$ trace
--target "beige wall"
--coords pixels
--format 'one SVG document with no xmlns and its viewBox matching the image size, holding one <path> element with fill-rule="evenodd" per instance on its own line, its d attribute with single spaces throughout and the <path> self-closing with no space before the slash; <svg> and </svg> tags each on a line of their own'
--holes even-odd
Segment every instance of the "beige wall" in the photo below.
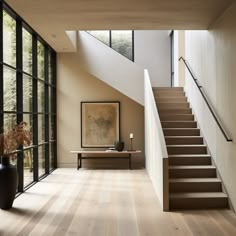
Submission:
<svg viewBox="0 0 236 236">
<path fill-rule="evenodd" d="M 236 65 L 236 29 L 235 25 L 236 19 L 236 3 L 234 3 L 217 22 L 213 25 L 209 31 L 186 31 L 186 58 L 190 64 L 195 74 L 212 104 L 224 126 L 233 139 L 233 143 L 227 143 L 222 134 L 217 126 L 204 102 L 192 81 L 187 71 L 186 74 L 186 90 L 192 106 L 204 135 L 209 146 L 211 152 L 233 204 L 236 210 L 236 121 Z"/>
<path fill-rule="evenodd" d="M 134 139 L 133 144 L 134 148 L 142 150 L 142 155 L 136 156 L 133 160 L 134 167 L 139 167 L 144 166 L 144 110 L 143 106 L 135 102 L 90 74 L 80 68 L 78 61 L 78 55 L 75 53 L 64 53 L 58 54 L 57 75 L 57 104 L 58 114 L 57 119 L 58 141 L 58 167 L 76 167 L 76 156 L 68 153 L 71 150 L 76 150 L 81 149 L 80 104 L 81 101 L 120 101 L 121 105 L 121 138 L 125 141 L 126 149 L 129 145 L 129 134 L 130 132 L 134 133 Z M 128 162 L 125 160 L 115 161 L 117 160 L 111 160 L 105 161 L 102 160 L 98 161 L 89 161 L 87 167 L 103 167 L 112 166 L 113 168 L 118 167 L 128 167 Z"/>
</svg>

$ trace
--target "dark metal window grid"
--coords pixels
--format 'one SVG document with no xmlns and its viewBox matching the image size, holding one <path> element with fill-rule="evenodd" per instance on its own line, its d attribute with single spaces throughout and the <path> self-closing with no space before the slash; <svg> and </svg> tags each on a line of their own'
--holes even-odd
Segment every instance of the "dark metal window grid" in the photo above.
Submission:
<svg viewBox="0 0 236 236">
<path fill-rule="evenodd" d="M 56 128 L 56 52 L 41 38 L 39 34 L 35 31 L 8 5 L 4 1 L 0 0 L 0 78 L 0 133 L 3 133 L 4 123 L 4 114 L 16 114 L 17 122 L 21 122 L 25 113 L 33 116 L 33 125 L 32 129 L 33 135 L 33 145 L 27 148 L 19 147 L 17 154 L 17 164 L 19 179 L 18 192 L 22 192 L 30 186 L 52 172 L 57 167 Z M 5 10 L 12 18 L 16 20 L 16 67 L 9 65 L 3 61 L 3 10 Z M 3 67 L 10 69 L 16 73 L 16 111 L 4 111 L 3 74 Z M 23 57 L 22 34 L 22 30 L 24 27 L 32 36 L 32 74 L 23 71 Z M 27 112 L 23 111 L 23 76 L 26 75 L 32 80 L 32 111 Z M 24 151 L 31 150 L 33 151 L 33 181 L 25 186 L 24 185 Z M 38 78 L 37 69 L 38 64 L 37 57 L 37 42 L 40 41 L 44 46 L 45 53 L 44 64 L 44 74 L 45 80 Z M 38 170 L 39 166 L 38 159 L 38 146 L 45 146 L 45 175 L 39 177 Z M 45 133 L 44 142 L 39 143 L 38 138 L 38 115 L 45 115 Z M 44 82 L 44 108 L 43 112 L 38 112 L 38 99 L 37 95 L 38 91 L 38 81 Z M 54 123 L 54 136 L 53 140 L 49 140 L 49 116 L 51 116 Z M 51 58 L 52 81 L 48 81 L 49 66 L 48 63 L 48 53 L 50 52 Z M 54 152 L 53 162 L 54 164 L 50 170 L 50 144 L 53 146 Z M 49 101 L 48 92 L 50 88 L 52 92 L 51 101 Z M 49 111 L 49 102 L 52 102 L 53 112 Z"/>
<path fill-rule="evenodd" d="M 118 51 L 113 48 L 112 45 L 112 31 L 114 30 L 108 30 L 109 32 L 109 45 L 103 42 L 98 38 L 89 32 L 88 31 L 84 31 L 86 32 L 101 42 L 108 46 L 112 49 L 118 53 L 122 55 L 128 59 L 130 60 L 130 59 L 122 54 Z M 134 61 L 134 32 L 133 30 L 129 30 L 132 31 L 132 56 L 131 61 L 135 62 Z"/>
</svg>

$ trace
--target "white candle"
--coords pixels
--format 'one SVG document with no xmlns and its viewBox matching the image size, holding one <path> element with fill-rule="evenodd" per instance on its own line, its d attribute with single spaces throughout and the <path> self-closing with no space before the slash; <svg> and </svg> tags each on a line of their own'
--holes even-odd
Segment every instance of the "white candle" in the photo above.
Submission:
<svg viewBox="0 0 236 236">
<path fill-rule="evenodd" d="M 133 133 L 130 133 L 130 139 L 133 139 Z"/>
</svg>

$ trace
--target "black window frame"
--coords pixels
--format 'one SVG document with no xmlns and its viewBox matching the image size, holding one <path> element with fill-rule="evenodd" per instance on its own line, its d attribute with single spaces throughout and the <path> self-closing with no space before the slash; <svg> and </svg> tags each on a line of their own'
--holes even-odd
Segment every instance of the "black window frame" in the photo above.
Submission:
<svg viewBox="0 0 236 236">
<path fill-rule="evenodd" d="M 85 32 L 89 33 L 92 36 L 98 40 L 111 48 L 118 53 L 122 55 L 129 60 L 132 60 L 130 61 L 134 62 L 134 30 L 123 30 L 126 31 L 131 31 L 132 33 L 132 57 L 131 59 L 122 54 L 118 51 L 112 47 L 112 32 L 115 31 L 123 31 L 121 30 L 90 30 L 93 31 L 108 31 L 109 33 L 109 44 L 106 44 L 106 43 L 102 41 L 98 38 L 88 31 Z"/>
<path fill-rule="evenodd" d="M 20 147 L 17 156 L 18 182 L 18 191 L 19 193 L 23 192 L 35 183 L 45 177 L 57 168 L 57 151 L 56 113 L 56 61 L 57 55 L 55 50 L 25 21 L 7 4 L 4 1 L 0 0 L 0 79 L 0 133 L 4 132 L 4 114 L 15 114 L 17 119 L 17 124 L 24 120 L 23 119 L 24 114 L 32 115 L 33 119 L 32 136 L 33 138 L 31 146 L 26 148 Z M 6 11 L 16 22 L 16 68 L 3 62 L 3 11 Z M 44 109 L 43 113 L 45 117 L 45 135 L 43 144 L 38 144 L 38 117 L 41 113 L 38 112 L 38 87 L 37 85 L 39 80 L 42 81 L 38 76 L 37 71 L 37 44 L 38 40 L 42 43 L 45 49 L 44 58 Z M 16 74 L 16 111 L 5 111 L 4 108 L 4 91 L 3 93 L 4 86 L 3 82 L 4 78 L 3 68 L 5 67 L 14 70 Z M 23 41 L 22 34 L 23 28 L 29 32 L 32 36 L 32 74 L 23 71 Z M 27 112 L 23 110 L 23 81 L 25 75 L 32 79 L 32 110 Z M 24 151 L 31 149 L 33 153 L 33 181 L 25 186 L 24 185 Z M 38 159 L 38 150 L 41 145 L 45 145 L 45 174 L 39 177 L 38 170 L 39 166 Z M 48 130 L 49 126 L 49 114 L 53 117 L 55 140 L 49 140 L 49 134 Z M 48 60 L 48 56 L 49 50 L 51 57 L 51 66 L 50 71 L 52 71 L 52 83 L 49 83 L 48 78 L 49 67 Z M 54 150 L 53 163 L 52 169 L 50 166 L 50 145 L 52 145 Z M 49 102 L 53 104 L 54 109 L 53 113 L 50 113 L 49 108 Z M 50 102 L 48 91 L 50 88 L 53 94 Z"/>
</svg>

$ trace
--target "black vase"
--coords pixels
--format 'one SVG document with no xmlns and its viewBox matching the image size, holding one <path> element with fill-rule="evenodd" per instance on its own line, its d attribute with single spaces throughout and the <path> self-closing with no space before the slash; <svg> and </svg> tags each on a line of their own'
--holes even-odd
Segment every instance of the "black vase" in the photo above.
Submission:
<svg viewBox="0 0 236 236">
<path fill-rule="evenodd" d="M 9 157 L 4 156 L 1 158 L 0 171 L 0 208 L 3 209 L 8 209 L 12 208 L 12 205 L 15 198 L 16 190 L 18 182 L 18 179 L 17 170 L 16 166 L 11 165 L 10 162 Z"/>
<path fill-rule="evenodd" d="M 123 151 L 124 147 L 124 142 L 120 141 L 116 141 L 115 144 L 115 149 L 118 151 Z"/>
</svg>

